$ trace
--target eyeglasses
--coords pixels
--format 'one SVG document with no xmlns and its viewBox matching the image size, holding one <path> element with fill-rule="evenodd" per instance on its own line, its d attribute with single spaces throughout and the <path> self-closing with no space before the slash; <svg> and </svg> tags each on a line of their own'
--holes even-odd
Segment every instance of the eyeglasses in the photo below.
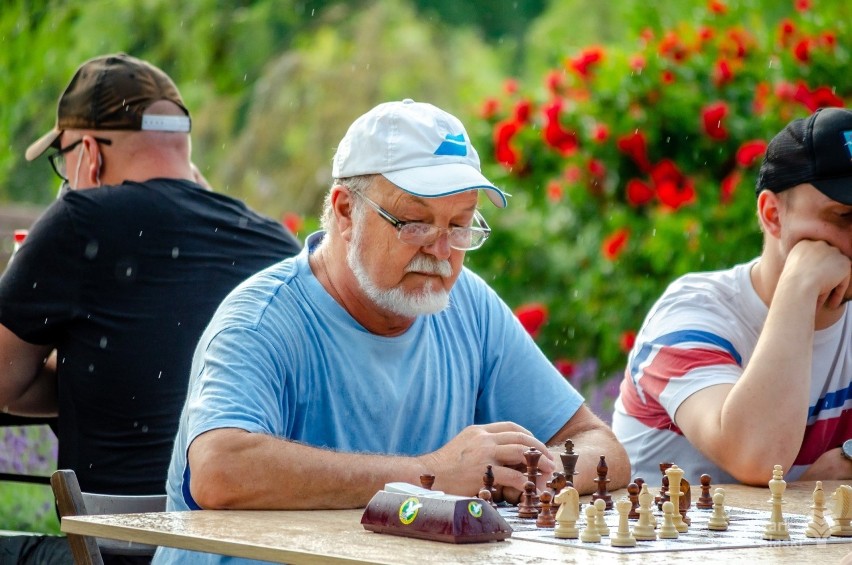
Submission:
<svg viewBox="0 0 852 565">
<path fill-rule="evenodd" d="M 474 211 L 473 219 L 476 226 L 443 228 L 429 223 L 401 221 L 363 194 L 357 192 L 380 216 L 391 224 L 397 231 L 398 239 L 404 243 L 420 247 L 430 245 L 446 232 L 450 247 L 459 250 L 475 250 L 482 246 L 491 233 L 491 229 L 478 211 Z"/>
<path fill-rule="evenodd" d="M 48 156 L 49 161 L 55 172 L 63 181 L 67 183 L 65 155 L 71 151 L 83 142 L 83 138 L 82 138 Z M 106 145 L 111 145 L 111 140 L 103 138 L 94 137 L 93 139 L 97 142 Z"/>
</svg>

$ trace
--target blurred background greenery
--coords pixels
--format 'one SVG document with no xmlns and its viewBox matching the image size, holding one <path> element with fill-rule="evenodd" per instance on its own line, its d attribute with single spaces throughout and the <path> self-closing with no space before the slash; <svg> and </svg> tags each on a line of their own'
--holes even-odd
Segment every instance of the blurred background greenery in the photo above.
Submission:
<svg viewBox="0 0 852 565">
<path fill-rule="evenodd" d="M 473 137 L 487 175 L 514 195 L 507 210 L 483 209 L 495 232 L 484 248 L 468 255 L 467 262 L 505 298 L 559 369 L 585 393 L 594 410 L 607 420 L 627 350 L 645 312 L 672 279 L 689 270 L 725 268 L 759 254 L 760 238 L 754 218 L 753 182 L 763 143 L 788 120 L 811 112 L 810 103 L 848 104 L 852 90 L 848 83 L 851 7 L 841 0 L 618 0 L 591 3 L 580 0 L 196 0 L 188 3 L 165 0 L 5 0 L 0 15 L 0 146 L 0 207 L 45 206 L 56 196 L 57 182 L 46 159 L 26 163 L 24 148 L 53 125 L 57 98 L 80 62 L 103 53 L 123 51 L 153 62 L 174 77 L 193 116 L 194 161 L 215 187 L 290 225 L 302 237 L 315 228 L 335 146 L 353 119 L 379 102 L 408 97 L 436 104 L 460 117 Z M 44 518 L 0 525 L 56 529 L 49 510 Z M 15 508 L 21 494 L 0 487 L 0 508 Z M 0 433 L 0 450 L 21 443 Z M 744 146 L 753 148 L 750 161 L 740 154 Z"/>
</svg>

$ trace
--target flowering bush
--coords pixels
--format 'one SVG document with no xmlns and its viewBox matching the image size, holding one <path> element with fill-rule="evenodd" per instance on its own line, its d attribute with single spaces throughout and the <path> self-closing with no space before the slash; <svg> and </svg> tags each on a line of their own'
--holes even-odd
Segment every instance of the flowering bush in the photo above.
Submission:
<svg viewBox="0 0 852 565">
<path fill-rule="evenodd" d="M 681 22 L 668 29 L 649 27 L 638 30 L 635 48 L 590 46 L 565 56 L 560 66 L 547 73 L 541 86 L 526 87 L 516 79 L 507 81 L 503 92 L 483 102 L 480 121 L 472 126 L 487 175 L 513 195 L 508 209 L 488 216 L 494 231 L 486 249 L 467 255 L 470 266 L 482 274 L 495 273 L 490 282 L 534 329 L 531 333 L 568 379 L 575 368 L 593 358 L 597 364 L 596 382 L 617 379 L 644 315 L 669 282 L 685 272 L 726 268 L 760 253 L 761 239 L 755 216 L 754 182 L 767 143 L 790 119 L 805 116 L 820 106 L 842 106 L 851 99 L 852 87 L 844 78 L 848 68 L 850 36 L 846 3 L 831 3 L 818 9 L 805 0 L 792 0 L 776 24 L 752 17 L 747 9 L 718 0 L 709 1 L 695 22 Z"/>
</svg>

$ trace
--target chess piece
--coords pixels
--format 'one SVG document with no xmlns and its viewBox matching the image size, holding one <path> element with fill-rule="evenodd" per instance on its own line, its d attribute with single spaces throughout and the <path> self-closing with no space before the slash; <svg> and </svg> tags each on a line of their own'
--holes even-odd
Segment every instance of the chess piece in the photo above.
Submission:
<svg viewBox="0 0 852 565">
<path fill-rule="evenodd" d="M 638 497 L 639 505 L 638 509 L 639 519 L 638 523 L 634 526 L 633 535 L 637 540 L 644 541 L 651 541 L 656 540 L 656 520 L 653 516 L 652 508 L 653 496 L 650 492 L 644 480 Z"/>
<path fill-rule="evenodd" d="M 667 477 L 665 471 L 674 464 L 670 462 L 662 462 L 658 465 L 662 474 L 662 481 L 659 496 L 655 498 L 659 509 L 662 510 L 662 505 L 665 501 L 669 500 L 668 493 L 669 482 Z"/>
<path fill-rule="evenodd" d="M 536 522 L 536 527 L 541 528 L 555 528 L 555 519 L 552 510 L 551 503 L 553 496 L 549 490 L 546 490 L 541 493 L 540 498 L 541 507 Z"/>
<path fill-rule="evenodd" d="M 520 501 L 518 505 L 518 518 L 537 518 L 538 514 L 538 510 L 535 505 L 536 493 L 535 482 L 527 481 L 524 486 L 524 491 L 521 495 Z"/>
<path fill-rule="evenodd" d="M 691 487 L 689 482 L 684 478 L 682 478 L 680 488 L 681 495 L 679 499 L 679 512 L 681 516 L 681 520 L 688 526 L 691 525 L 691 519 L 687 514 L 691 507 Z"/>
<path fill-rule="evenodd" d="M 487 489 L 491 493 L 490 501 L 492 506 L 496 507 L 496 498 L 497 490 L 494 486 L 495 479 L 491 465 L 487 465 L 485 473 L 483 475 L 483 488 Z"/>
<path fill-rule="evenodd" d="M 589 505 L 585 508 L 586 526 L 580 534 L 580 541 L 590 543 L 601 543 L 601 537 L 596 528 L 596 510 L 594 506 Z"/>
<path fill-rule="evenodd" d="M 673 522 L 675 527 L 679 533 L 686 533 L 688 530 L 688 525 L 683 519 L 680 509 L 680 498 L 682 494 L 680 487 L 684 471 L 676 465 L 671 465 L 665 472 L 668 478 L 669 488 L 668 492 L 669 500 L 672 504 L 675 510 L 675 514 L 673 518 Z"/>
<path fill-rule="evenodd" d="M 815 488 L 813 494 L 813 503 L 810 508 L 812 509 L 811 518 L 807 526 L 805 533 L 806 537 L 813 538 L 827 538 L 831 536 L 831 528 L 824 516 L 825 508 L 825 499 L 821 480 L 816 482 Z"/>
<path fill-rule="evenodd" d="M 599 499 L 604 500 L 606 510 L 611 510 L 613 506 L 612 498 L 607 489 L 607 484 L 611 481 L 607 478 L 608 468 L 604 455 L 601 455 L 596 469 L 598 477 L 593 481 L 597 483 L 597 488 L 596 492 L 592 494 L 591 499 L 593 503 Z"/>
<path fill-rule="evenodd" d="M 636 539 L 630 531 L 628 521 L 628 515 L 632 506 L 631 502 L 628 498 L 624 497 L 617 501 L 615 505 L 619 518 L 617 530 L 611 538 L 611 545 L 614 547 L 635 547 L 637 543 Z"/>
<path fill-rule="evenodd" d="M 609 528 L 605 521 L 605 515 L 606 505 L 603 499 L 598 499 L 593 504 L 595 511 L 595 527 L 598 534 L 604 537 L 608 537 L 610 532 Z"/>
<path fill-rule="evenodd" d="M 724 508 L 725 496 L 723 488 L 717 488 L 712 496 L 713 502 L 713 512 L 708 522 L 708 529 L 715 531 L 725 531 L 728 529 L 729 521 Z"/>
<path fill-rule="evenodd" d="M 564 444 L 564 452 L 560 454 L 566 480 L 573 484 L 574 476 L 578 474 L 575 469 L 579 454 L 574 452 L 574 445 L 572 439 L 567 439 Z"/>
<path fill-rule="evenodd" d="M 680 536 L 674 522 L 675 516 L 679 516 L 679 512 L 675 512 L 675 507 L 673 502 L 670 500 L 663 503 L 663 523 L 660 529 L 659 538 L 662 539 L 676 539 Z"/>
<path fill-rule="evenodd" d="M 768 540 L 789 540 L 790 537 L 786 522 L 782 517 L 783 494 L 786 488 L 786 481 L 783 480 L 783 473 L 781 465 L 774 465 L 772 478 L 768 484 L 771 494 L 770 502 L 772 506 L 770 519 L 764 530 L 763 539 Z"/>
<path fill-rule="evenodd" d="M 707 474 L 702 474 L 700 477 L 700 482 L 701 494 L 696 503 L 696 508 L 703 509 L 713 509 L 713 500 L 710 493 L 711 487 L 711 476 Z"/>
<path fill-rule="evenodd" d="M 555 496 L 554 501 L 559 504 L 559 509 L 555 517 L 556 525 L 554 532 L 556 538 L 565 539 L 578 539 L 579 531 L 576 526 L 576 522 L 579 518 L 579 493 L 572 487 L 565 487 Z"/>
<path fill-rule="evenodd" d="M 428 490 L 431 490 L 435 480 L 435 476 L 431 474 L 420 474 L 420 482 L 422 487 Z"/>
<path fill-rule="evenodd" d="M 852 525 L 849 524 L 852 520 L 852 488 L 848 485 L 840 485 L 835 491 L 832 497 L 833 501 L 832 512 L 834 520 L 834 524 L 831 528 L 831 535 L 839 537 L 848 537 L 852 536 Z"/>
<path fill-rule="evenodd" d="M 631 503 L 631 507 L 628 513 L 628 519 L 638 519 L 639 517 L 638 511 L 637 511 L 639 504 L 638 496 L 640 492 L 640 487 L 634 481 L 627 486 L 628 498 Z"/>
<path fill-rule="evenodd" d="M 553 492 L 554 498 L 566 487 L 568 482 L 564 473 L 556 471 L 554 472 L 550 482 L 548 484 Z M 558 504 L 554 504 L 554 506 L 558 506 Z"/>
<path fill-rule="evenodd" d="M 496 507 L 491 498 L 491 492 L 487 489 L 483 487 L 478 493 L 478 498 L 482 499 L 486 503 L 492 506 L 492 507 Z"/>
<path fill-rule="evenodd" d="M 526 463 L 526 472 L 527 480 L 535 485 L 538 485 L 538 477 L 542 476 L 537 464 L 543 452 L 541 452 L 535 448 L 531 448 L 523 453 Z M 539 495 L 536 487 L 534 487 L 532 503 L 537 509 L 540 506 Z"/>
</svg>

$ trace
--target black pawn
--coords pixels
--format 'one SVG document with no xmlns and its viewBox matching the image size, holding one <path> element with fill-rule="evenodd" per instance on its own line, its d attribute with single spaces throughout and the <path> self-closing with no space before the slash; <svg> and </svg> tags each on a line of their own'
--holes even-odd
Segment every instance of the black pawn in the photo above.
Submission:
<svg viewBox="0 0 852 565">
<path fill-rule="evenodd" d="M 701 494 L 696 503 L 696 507 L 700 509 L 713 509 L 713 504 L 712 495 L 710 494 L 711 488 L 711 477 L 707 474 L 702 474 L 700 477 Z"/>
</svg>

